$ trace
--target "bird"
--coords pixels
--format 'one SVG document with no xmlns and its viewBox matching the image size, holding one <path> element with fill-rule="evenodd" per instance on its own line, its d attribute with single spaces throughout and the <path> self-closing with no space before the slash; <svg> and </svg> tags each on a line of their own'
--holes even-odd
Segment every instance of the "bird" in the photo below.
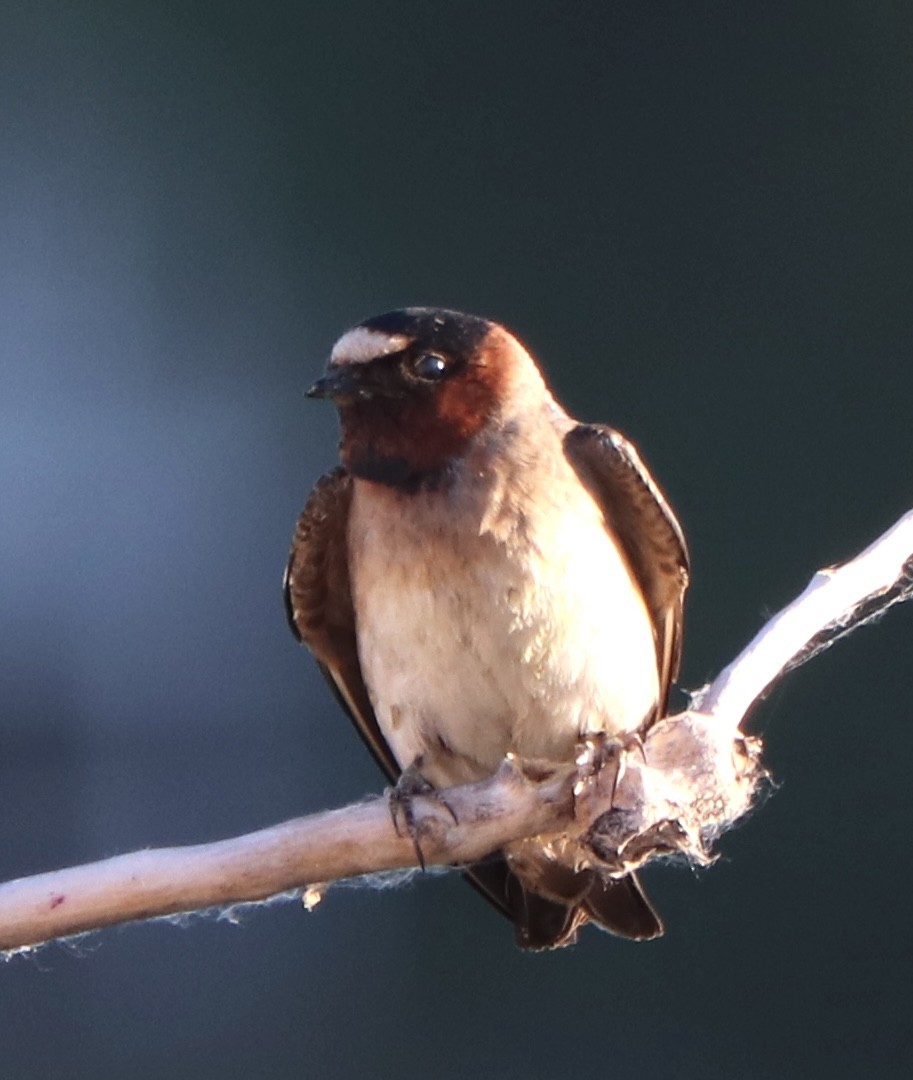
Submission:
<svg viewBox="0 0 913 1080">
<path fill-rule="evenodd" d="M 317 481 L 298 520 L 283 585 L 290 628 L 312 653 L 338 699 L 390 782 L 417 781 L 436 791 L 490 777 L 510 752 L 522 759 L 568 762 L 586 737 L 637 738 L 663 716 L 681 657 L 683 604 L 690 568 L 686 542 L 676 516 L 632 443 L 611 427 L 576 421 L 557 403 L 536 360 L 515 335 L 491 319 L 440 308 L 411 307 L 368 318 L 345 332 L 333 347 L 324 373 L 306 393 L 336 404 L 340 424 L 339 465 Z M 464 868 L 472 884 L 513 921 L 518 945 L 542 951 L 572 944 L 587 922 L 633 941 L 661 936 L 664 926 L 633 872 L 618 878 L 591 862 L 574 839 L 551 836 L 512 842 L 488 859 Z"/>
</svg>

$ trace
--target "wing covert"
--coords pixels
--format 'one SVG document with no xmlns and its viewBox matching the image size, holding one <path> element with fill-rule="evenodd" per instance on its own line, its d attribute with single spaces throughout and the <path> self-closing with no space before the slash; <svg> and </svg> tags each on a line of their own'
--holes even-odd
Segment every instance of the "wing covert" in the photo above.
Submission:
<svg viewBox="0 0 913 1080">
<path fill-rule="evenodd" d="M 689 580 L 690 562 L 682 529 L 669 504 L 633 445 L 621 434 L 608 426 L 593 424 L 577 424 L 564 438 L 565 453 L 577 473 L 603 511 L 607 523 L 619 540 L 644 595 L 653 623 L 660 677 L 660 708 L 665 711 L 670 683 L 676 678 L 680 666 L 684 594 Z"/>
</svg>

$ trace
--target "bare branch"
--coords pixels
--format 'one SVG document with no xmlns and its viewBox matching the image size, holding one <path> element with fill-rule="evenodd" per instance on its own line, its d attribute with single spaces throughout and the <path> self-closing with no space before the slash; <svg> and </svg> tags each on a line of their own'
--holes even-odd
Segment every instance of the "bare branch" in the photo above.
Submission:
<svg viewBox="0 0 913 1080">
<path fill-rule="evenodd" d="M 420 848 L 427 864 L 459 864 L 474 861 L 516 839 L 551 832 L 571 831 L 580 838 L 594 863 L 617 875 L 673 852 L 704 863 L 711 858 L 710 844 L 748 809 L 765 772 L 760 764 L 761 741 L 744 737 L 739 729 L 750 706 L 778 676 L 913 592 L 913 510 L 860 555 L 845 565 L 820 571 L 800 597 L 769 622 L 734 662 L 694 698 L 691 709 L 652 726 L 642 744 L 619 745 L 606 768 L 595 769 L 593 747 L 585 747 L 575 765 L 508 760 L 491 780 L 446 791 L 446 809 L 438 797 L 417 797 L 414 804 Z M 288 822 L 237 838 L 196 846 L 144 851 L 0 885 L 0 949 L 12 952 L 54 939 L 121 922 L 259 900 L 306 888 L 305 903 L 317 902 L 326 883 L 363 874 L 417 865 L 415 844 L 395 830 L 385 798 Z"/>
<path fill-rule="evenodd" d="M 397 833 L 386 798 L 379 798 L 298 819 L 231 839 L 199 845 L 140 851 L 77 867 L 32 876 L 0 885 L 0 950 L 11 950 L 117 923 L 263 899 L 292 890 L 359 875 L 418 865 L 417 849 L 411 838 Z M 575 768 L 549 769 L 542 780 L 532 780 L 510 759 L 492 779 L 448 791 L 446 808 L 435 796 L 416 796 L 413 807 L 422 854 L 428 864 L 475 861 L 510 839 L 562 827 L 572 812 Z"/>
<path fill-rule="evenodd" d="M 693 708 L 715 715 L 744 718 L 751 706 L 779 676 L 809 659 L 857 626 L 882 613 L 896 602 L 908 599 L 913 591 L 913 513 L 912 509 L 860 554 L 847 563 L 818 571 L 802 594 L 767 623 L 746 648 L 692 703 Z"/>
</svg>

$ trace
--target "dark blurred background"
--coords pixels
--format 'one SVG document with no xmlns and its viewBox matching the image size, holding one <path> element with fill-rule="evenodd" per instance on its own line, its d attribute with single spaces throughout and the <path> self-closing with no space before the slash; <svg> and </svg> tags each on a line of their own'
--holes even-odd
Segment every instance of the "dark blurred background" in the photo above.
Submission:
<svg viewBox="0 0 913 1080">
<path fill-rule="evenodd" d="M 335 460 L 335 416 L 302 398 L 339 331 L 369 314 L 415 302 L 460 307 L 505 321 L 542 357 L 559 396 L 579 416 L 612 422 L 637 440 L 684 520 L 695 560 L 682 682 L 693 688 L 715 673 L 818 567 L 852 555 L 912 504 L 910 355 L 913 342 L 913 10 L 904 2 L 375 3 L 3 2 L 0 32 L 0 877 L 9 878 L 145 846 L 212 840 L 379 791 L 380 777 L 285 625 L 278 587 L 295 516 L 316 476 Z M 909 887 L 911 610 L 899 609 L 790 677 L 754 715 L 781 789 L 733 835 L 712 871 L 664 868 L 647 875 L 669 936 L 641 947 L 589 931 L 576 949 L 536 958 L 516 952 L 509 928 L 452 875 L 387 893 L 339 888 L 310 916 L 292 904 L 246 914 L 240 927 L 212 920 L 126 927 L 0 965 L 0 1078 L 348 1078 L 429 1073 L 439 1078 L 908 1076 L 912 1046 Z"/>
</svg>

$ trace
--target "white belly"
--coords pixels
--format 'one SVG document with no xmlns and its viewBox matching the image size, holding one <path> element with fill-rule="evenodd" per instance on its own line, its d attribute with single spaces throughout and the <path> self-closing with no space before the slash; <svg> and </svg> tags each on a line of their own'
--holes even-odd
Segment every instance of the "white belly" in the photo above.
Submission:
<svg viewBox="0 0 913 1080">
<path fill-rule="evenodd" d="M 509 749 L 527 757 L 567 759 L 582 732 L 599 731 L 618 734 L 638 729 L 658 699 L 658 676 L 652 627 L 643 599 L 594 502 L 576 482 L 552 485 L 548 504 L 524 505 L 522 514 L 500 507 L 496 521 L 487 525 L 478 503 L 455 505 L 453 496 L 443 493 L 400 496 L 370 484 L 357 483 L 349 529 L 354 604 L 358 615 L 358 645 L 363 674 L 382 732 L 402 768 L 422 757 L 422 773 L 438 787 L 490 775 Z"/>
</svg>

